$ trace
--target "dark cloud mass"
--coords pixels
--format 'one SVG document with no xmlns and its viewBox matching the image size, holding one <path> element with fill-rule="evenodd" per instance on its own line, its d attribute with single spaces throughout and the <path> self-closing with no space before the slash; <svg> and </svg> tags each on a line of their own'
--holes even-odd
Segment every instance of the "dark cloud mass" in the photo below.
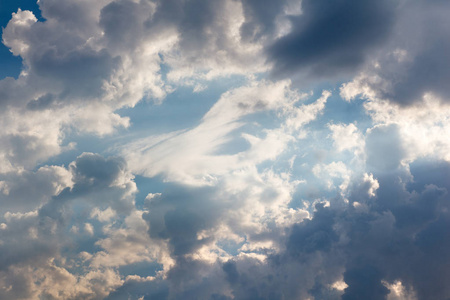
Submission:
<svg viewBox="0 0 450 300">
<path fill-rule="evenodd" d="M 448 54 L 450 50 L 449 40 L 450 36 L 448 15 L 450 11 L 450 4 L 445 1 L 405 1 L 400 4 L 394 26 L 391 30 L 390 39 L 385 46 L 380 48 L 378 54 L 374 56 L 375 61 L 367 65 L 362 73 L 362 82 L 372 88 L 377 97 L 390 100 L 394 103 L 404 106 L 420 103 L 426 94 L 430 94 L 445 102 L 449 101 L 450 92 L 448 83 L 450 79 L 449 68 L 450 63 Z"/>
<path fill-rule="evenodd" d="M 381 46 L 389 36 L 393 27 L 396 5 L 396 1 L 367 1 L 345 0 L 331 1 L 325 0 L 313 1 L 302 1 L 302 14 L 291 18 L 292 28 L 291 32 L 277 40 L 268 49 L 268 56 L 274 63 L 274 73 L 282 77 L 298 72 L 302 72 L 309 76 L 329 78 L 343 72 L 355 72 L 365 61 L 373 48 Z"/>
<path fill-rule="evenodd" d="M 450 5 L 441 4 L 434 8 L 428 8 L 428 3 L 423 3 L 420 8 L 426 10 L 430 10 L 429 15 L 418 20 L 422 28 L 419 29 L 423 36 L 411 34 L 411 39 L 418 39 L 423 41 L 419 48 L 405 48 L 411 60 L 398 64 L 395 70 L 386 65 L 387 74 L 380 73 L 385 76 L 387 80 L 401 76 L 401 80 L 394 82 L 393 90 L 386 93 L 384 96 L 400 104 L 405 105 L 419 102 L 426 93 L 431 93 L 439 97 L 444 101 L 449 101 L 450 97 L 450 90 L 449 86 L 450 78 L 450 60 L 448 54 L 450 51 L 450 32 L 449 28 L 450 24 L 446 16 L 450 13 Z M 416 27 L 408 24 L 404 26 Z"/>
<path fill-rule="evenodd" d="M 380 177 L 379 197 L 383 204 L 366 202 L 367 209 L 349 208 L 342 209 L 338 205 L 329 207 L 317 206 L 317 211 L 312 219 L 293 226 L 287 242 L 285 252 L 269 258 L 262 281 L 257 283 L 248 278 L 256 276 L 254 270 L 262 267 L 258 264 L 246 265 L 245 261 L 229 262 L 223 265 L 223 269 L 237 296 L 241 293 L 237 287 L 243 285 L 248 293 L 260 293 L 253 296 L 238 296 L 239 299 L 303 299 L 301 290 L 305 290 L 319 299 L 339 299 L 338 293 L 324 293 L 337 277 L 332 275 L 327 278 L 323 276 L 319 270 L 326 270 L 332 274 L 333 267 L 343 270 L 343 279 L 348 286 L 343 292 L 341 299 L 386 299 L 389 289 L 382 283 L 400 280 L 405 287 L 413 287 L 416 291 L 419 299 L 442 299 L 447 299 L 450 294 L 447 266 L 450 238 L 448 230 L 450 198 L 446 187 L 429 186 L 419 194 L 415 191 L 402 189 L 400 182 L 387 184 L 400 174 L 394 173 Z M 310 277 L 315 279 L 315 284 L 303 280 L 299 273 L 308 273 Z M 314 262 L 319 264 L 316 270 L 310 264 L 313 255 L 318 255 L 322 258 Z M 293 277 L 299 280 L 291 286 L 287 285 Z M 361 201 L 361 195 L 354 195 L 352 201 Z M 404 195 L 399 195 L 395 190 L 400 188 Z M 263 291 L 262 286 L 271 286 L 267 291 Z M 247 268 L 247 274 L 237 270 Z M 449 170 L 441 171 L 441 176 Z"/>
</svg>

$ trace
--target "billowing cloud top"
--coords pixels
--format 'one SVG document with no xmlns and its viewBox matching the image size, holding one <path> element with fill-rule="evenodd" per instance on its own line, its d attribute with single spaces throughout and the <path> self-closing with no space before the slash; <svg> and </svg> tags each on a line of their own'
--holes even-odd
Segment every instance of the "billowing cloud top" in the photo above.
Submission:
<svg viewBox="0 0 450 300">
<path fill-rule="evenodd" d="M 3 23 L 0 90 L 0 299 L 315 299 L 367 299 L 450 299 L 450 2 L 441 0 L 106 0 L 40 0 L 35 4 L 4 6 L 12 10 Z M 12 70 L 18 60 L 22 62 L 20 70 Z"/>
</svg>

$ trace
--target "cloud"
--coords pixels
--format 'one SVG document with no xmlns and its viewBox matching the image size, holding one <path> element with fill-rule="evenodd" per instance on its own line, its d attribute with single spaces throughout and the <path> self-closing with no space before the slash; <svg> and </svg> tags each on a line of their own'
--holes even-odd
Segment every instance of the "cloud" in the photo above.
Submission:
<svg viewBox="0 0 450 300">
<path fill-rule="evenodd" d="M 352 123 L 347 125 L 343 124 L 330 124 L 329 127 L 332 132 L 332 136 L 334 141 L 334 144 L 337 150 L 338 151 L 351 150 L 355 150 L 355 154 L 359 154 L 356 152 L 360 152 L 362 147 L 364 146 L 364 141 L 362 136 L 360 132 L 358 132 L 358 128 Z"/>
<path fill-rule="evenodd" d="M 245 16 L 245 22 L 242 24 L 240 29 L 242 38 L 245 39 L 256 40 L 263 37 L 263 36 L 272 35 L 277 31 L 277 17 L 284 12 L 283 11 L 286 6 L 288 1 L 265 1 L 263 6 L 260 1 L 248 0 L 244 0 L 242 4 Z"/>
<path fill-rule="evenodd" d="M 364 106 L 375 122 L 383 126 L 387 126 L 396 129 L 399 141 L 394 143 L 394 145 L 401 145 L 404 158 L 407 161 L 413 161 L 422 157 L 433 157 L 439 160 L 449 160 L 448 153 L 443 149 L 448 149 L 447 140 L 442 138 L 449 127 L 448 115 L 449 111 L 449 105 L 441 103 L 435 97 L 426 97 L 422 103 L 418 103 L 407 107 L 400 107 L 385 101 L 376 100 L 367 102 Z M 399 149 L 396 149 L 397 154 Z"/>
<path fill-rule="evenodd" d="M 122 282 L 118 273 L 106 264 L 92 264 L 82 273 L 73 272 L 75 268 L 86 261 L 81 254 L 83 249 L 90 249 L 97 240 L 98 225 L 91 221 L 88 212 L 92 209 L 113 210 L 122 217 L 129 216 L 124 222 L 133 229 L 134 194 L 137 190 L 131 176 L 127 171 L 123 160 L 111 157 L 106 159 L 98 155 L 84 153 L 66 169 L 61 167 L 42 167 L 35 173 L 13 174 L 22 181 L 5 183 L 10 197 L 22 197 L 14 183 L 20 185 L 25 180 L 35 184 L 34 191 L 40 202 L 21 204 L 17 206 L 27 212 L 6 212 L 2 217 L 2 235 L 0 247 L 4 255 L 1 261 L 2 269 L 0 280 L 5 288 L 0 291 L 3 298 L 17 298 L 38 299 L 44 297 L 52 299 L 62 296 L 66 298 L 104 298 Z M 107 238 L 98 243 L 104 250 L 97 253 L 93 261 L 103 254 L 114 256 L 118 249 L 110 249 Z M 121 230 L 113 230 L 110 223 L 103 230 L 109 228 L 106 234 L 113 236 L 120 235 Z M 22 193 L 24 200 L 34 199 L 32 195 L 29 196 L 25 193 L 32 193 L 34 189 L 27 187 Z M 82 231 L 74 230 L 68 231 L 70 227 L 84 228 Z M 146 229 L 144 222 L 144 238 Z M 73 241 L 78 245 L 73 247 Z M 116 245 L 123 243 L 119 240 Z M 139 244 L 138 240 L 133 242 Z"/>
<path fill-rule="evenodd" d="M 154 176 L 162 173 L 171 181 L 176 181 L 189 184 L 206 184 L 215 178 L 236 169 L 254 165 L 267 160 L 272 160 L 282 153 L 288 143 L 294 140 L 293 134 L 301 130 L 303 126 L 316 118 L 321 112 L 330 93 L 326 91 L 316 102 L 306 105 L 296 106 L 297 102 L 305 96 L 289 88 L 289 81 L 274 82 L 253 82 L 248 85 L 224 93 L 219 100 L 204 116 L 200 124 L 194 128 L 181 132 L 174 132 L 159 136 L 153 136 L 128 144 L 123 153 L 133 171 L 148 176 Z M 221 155 L 219 151 L 226 144 L 232 142 L 232 134 L 244 126 L 243 118 L 250 115 L 260 113 L 266 111 L 279 111 L 282 115 L 286 115 L 284 124 L 277 128 L 270 130 L 264 130 L 260 136 L 247 133 L 241 135 L 249 145 L 247 150 L 233 154 Z"/>
<path fill-rule="evenodd" d="M 439 298 L 445 297 L 447 289 L 438 278 L 445 275 L 431 270 L 433 264 L 427 254 L 440 252 L 435 261 L 439 262 L 447 256 L 440 251 L 445 251 L 448 238 L 444 233 L 447 213 L 441 210 L 410 210 L 418 204 L 428 202 L 427 206 L 436 208 L 440 205 L 448 206 L 448 194 L 440 188 L 430 186 L 419 195 L 414 191 L 409 191 L 402 188 L 400 182 L 382 185 L 398 174 L 393 174 L 380 179 L 381 197 L 387 197 L 378 204 L 385 203 L 381 208 L 375 203 L 367 202 L 368 210 L 360 210 L 347 206 L 332 205 L 326 208 L 322 205 L 316 206 L 317 211 L 311 219 L 294 225 L 286 241 L 286 250 L 269 257 L 263 263 L 252 261 L 248 266 L 246 260 L 237 258 L 224 264 L 223 269 L 232 288 L 234 297 L 255 297 L 276 299 L 314 296 L 319 297 L 325 293 L 333 299 L 350 299 L 368 294 L 366 298 L 385 299 L 390 292 L 387 285 L 393 289 L 394 282 L 400 282 L 412 299 L 416 294 L 419 299 L 430 293 Z M 333 283 L 338 280 L 341 275 L 347 287 L 341 292 L 332 287 Z M 394 187 L 402 189 L 404 195 L 392 194 Z M 401 225 L 402 219 L 411 222 L 408 226 Z M 319 270 L 326 267 L 328 273 L 322 275 Z M 417 212 L 422 217 L 412 216 Z M 355 200 L 362 201 L 354 194 Z M 295 282 L 290 282 L 290 278 L 295 278 Z M 403 219 L 402 213 L 409 216 Z M 259 272 L 265 275 L 259 278 Z M 311 276 L 302 277 L 306 273 Z M 390 281 L 392 285 L 385 284 Z"/>
<path fill-rule="evenodd" d="M 398 127 L 393 124 L 386 126 L 378 126 L 373 128 L 367 133 L 366 142 L 367 163 L 373 168 L 385 171 L 393 170 L 399 167 L 405 155 L 405 153 L 399 132 Z"/>
<path fill-rule="evenodd" d="M 274 64 L 274 73 L 279 77 L 285 77 L 299 72 L 303 73 L 305 78 L 312 77 L 331 78 L 342 73 L 351 74 L 364 64 L 372 50 L 385 42 L 391 33 L 394 22 L 395 10 L 395 4 L 388 1 L 344 1 L 302 1 L 302 13 L 298 16 L 291 17 L 292 31 L 274 42 L 267 50 L 268 57 Z"/>
<path fill-rule="evenodd" d="M 447 14 L 450 8 L 447 2 L 435 1 L 431 4 L 425 1 L 406 1 L 402 5 L 395 28 L 392 34 L 392 39 L 363 71 L 359 76 L 343 86 L 343 91 L 350 100 L 360 93 L 363 97 L 386 99 L 399 105 L 406 106 L 420 102 L 430 94 L 446 103 L 449 98 L 448 82 L 449 76 L 449 59 L 447 54 L 449 49 L 448 38 L 449 34 Z"/>
<path fill-rule="evenodd" d="M 39 0 L 42 18 L 19 8 L 2 32 L 3 43 L 24 62 L 20 77 L 0 79 L 0 299 L 388 299 L 443 299 L 449 295 L 450 260 L 449 151 L 448 60 L 448 2 L 437 1 L 267 0 L 181 1 L 139 0 Z"/>
<path fill-rule="evenodd" d="M 4 210 L 10 212 L 20 212 L 25 213 L 36 209 L 46 202 L 50 198 L 60 193 L 64 188 L 72 186 L 72 176 L 70 172 L 63 167 L 53 166 L 44 166 L 39 168 L 36 172 L 27 171 L 19 172 L 12 172 L 1 175 L 1 191 L 0 198 L 1 204 Z"/>
</svg>

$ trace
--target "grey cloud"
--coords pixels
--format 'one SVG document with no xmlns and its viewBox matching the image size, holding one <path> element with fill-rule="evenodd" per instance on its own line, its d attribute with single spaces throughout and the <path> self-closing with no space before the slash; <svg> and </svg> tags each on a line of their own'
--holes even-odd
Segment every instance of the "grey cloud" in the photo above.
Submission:
<svg viewBox="0 0 450 300">
<path fill-rule="evenodd" d="M 394 124 L 389 125 L 381 125 L 370 130 L 367 135 L 366 140 L 367 163 L 370 169 L 374 171 L 388 171 L 397 169 L 400 165 L 402 159 L 404 159 L 406 154 L 400 135 L 398 126 Z"/>
<path fill-rule="evenodd" d="M 223 264 L 223 270 L 227 276 L 227 280 L 231 287 L 233 296 L 237 299 L 305 299 L 310 298 L 313 293 L 319 299 L 320 295 L 334 295 L 333 288 L 322 284 L 325 282 L 333 282 L 338 279 L 341 271 L 334 256 L 330 255 L 327 256 L 322 253 L 304 253 L 300 255 L 299 251 L 294 257 L 288 252 L 283 252 L 269 256 L 267 260 L 263 262 L 253 258 L 247 257 L 236 258 L 232 261 Z M 327 272 L 323 272 L 325 264 Z"/>
<path fill-rule="evenodd" d="M 293 226 L 287 245 L 287 252 L 293 256 L 297 256 L 301 253 L 308 253 L 316 251 L 322 251 L 326 252 L 330 251 L 332 244 L 337 241 L 338 237 L 333 231 L 332 227 L 334 224 L 334 212 L 320 208 L 316 213 L 314 219 L 310 220 L 306 220 L 299 224 Z"/>
<path fill-rule="evenodd" d="M 59 147 L 50 141 L 46 140 L 39 136 L 34 135 L 31 131 L 26 133 L 11 133 L 0 136 L 0 141 L 2 145 L 6 161 L 11 164 L 14 168 L 23 166 L 28 169 L 33 168 L 37 162 L 43 162 L 49 155 L 53 155 L 59 153 Z"/>
<path fill-rule="evenodd" d="M 27 171 L 23 171 L 19 173 L 12 172 L 4 174 L 0 174 L 0 179 L 4 185 L 0 194 L 0 203 L 3 211 L 14 212 L 12 213 L 19 212 L 25 213 L 36 209 L 57 193 L 59 192 L 58 187 L 64 187 L 67 183 L 66 173 L 61 171 L 62 168 L 48 167 L 42 167 L 35 172 Z"/>
<path fill-rule="evenodd" d="M 395 13 L 395 1 L 362 1 L 346 0 L 334 1 L 322 0 L 318 1 L 306 0 L 302 2 L 302 12 L 300 16 L 290 18 L 294 29 L 287 35 L 282 37 L 267 49 L 268 56 L 274 63 L 274 73 L 280 77 L 285 77 L 302 71 L 307 76 L 331 78 L 342 73 L 352 74 L 366 61 L 371 50 L 383 44 L 391 34 Z"/>
<path fill-rule="evenodd" d="M 50 49 L 42 53 L 34 53 L 27 61 L 32 71 L 38 76 L 46 79 L 51 80 L 55 83 L 61 83 L 63 87 L 59 97 L 63 98 L 76 96 L 79 101 L 79 97 L 99 97 L 103 91 L 102 88 L 103 81 L 108 79 L 112 72 L 119 66 L 120 58 L 112 58 L 106 50 L 96 51 L 88 48 L 83 51 L 70 51 L 61 55 L 57 54 L 55 50 Z"/>
<path fill-rule="evenodd" d="M 235 299 L 289 299 L 313 297 L 317 299 L 387 299 L 390 290 L 382 282 L 394 283 L 397 279 L 401 281 L 406 290 L 414 290 L 419 299 L 444 299 L 449 293 L 448 285 L 449 271 L 445 264 L 450 260 L 450 236 L 448 232 L 450 200 L 446 186 L 429 185 L 429 180 L 413 172 L 412 175 L 398 169 L 393 171 L 379 173 L 378 179 L 380 183 L 376 198 L 368 198 L 364 185 L 352 184 L 351 188 L 357 189 L 351 195 L 350 203 L 358 202 L 362 207 L 339 204 L 337 199 L 332 201 L 328 208 L 319 203 L 312 219 L 295 225 L 287 231 L 284 250 L 276 254 L 269 255 L 267 260 L 263 262 L 252 258 L 236 257 L 221 265 L 222 275 L 217 274 L 217 265 L 199 267 L 202 263 L 179 257 L 167 279 L 170 283 L 172 298 L 182 295 L 188 299 L 215 299 L 211 296 L 227 299 L 227 294 L 220 288 L 210 294 L 201 292 L 201 287 L 206 283 L 195 276 L 213 276 L 215 283 L 225 289 L 229 287 Z M 334 289 L 331 285 L 342 277 L 348 287 L 343 290 Z M 411 181 L 412 176 L 416 178 L 414 186 L 426 188 L 418 191 L 406 187 L 404 183 Z M 449 170 L 436 162 L 441 176 Z M 184 222 L 185 226 L 191 226 L 196 233 L 198 230 L 194 223 Z M 420 171 L 426 173 L 426 166 L 422 165 Z M 180 238 L 172 234 L 169 239 Z M 213 225 L 204 223 L 206 227 Z"/>
<path fill-rule="evenodd" d="M 56 20 L 65 30 L 74 31 L 80 34 L 88 34 L 92 33 L 93 26 L 97 20 L 96 9 L 92 8 L 98 5 L 89 1 L 65 1 L 63 2 L 55 0 L 39 0 L 38 4 L 42 13 L 43 18 Z"/>
<path fill-rule="evenodd" d="M 433 185 L 447 189 L 447 191 L 450 191 L 450 181 L 447 179 L 450 178 L 450 162 L 442 161 L 436 161 L 428 159 L 418 159 L 410 165 L 411 172 L 414 174 L 414 181 L 410 182 L 408 185 L 409 188 L 420 192 L 428 186 Z"/>
<path fill-rule="evenodd" d="M 447 190 L 441 187 L 429 186 L 419 194 L 413 190 L 405 190 L 400 180 L 392 180 L 400 176 L 405 177 L 397 172 L 393 174 L 385 174 L 379 179 L 380 183 L 377 200 L 368 201 L 369 210 L 367 213 L 348 210 L 337 214 L 333 228 L 346 228 L 345 235 L 350 243 L 344 245 L 337 243 L 333 245 L 345 253 L 346 267 L 344 279 L 349 286 L 345 291 L 342 299 L 372 299 L 384 299 L 388 291 L 381 283 L 383 279 L 388 281 L 401 280 L 406 287 L 413 287 L 417 292 L 420 300 L 432 296 L 432 298 L 441 299 L 449 292 L 446 286 L 437 278 L 445 278 L 447 272 L 446 268 L 436 269 L 427 266 L 446 260 L 448 255 L 443 253 L 447 247 L 449 237 L 447 228 L 444 224 L 448 218 L 447 208 L 450 204 Z M 429 240 L 421 238 L 426 236 L 431 238 Z M 364 294 L 370 290 L 370 295 Z M 435 254 L 430 256 L 431 251 Z M 404 180 L 409 180 L 407 176 Z"/>
<path fill-rule="evenodd" d="M 148 205 L 149 212 L 142 217 L 149 223 L 150 229 L 150 237 L 157 239 L 168 240 L 173 257 L 177 257 L 192 253 L 203 245 L 213 241 L 208 238 L 198 239 L 197 236 L 202 230 L 214 228 L 220 221 L 220 217 L 223 213 L 224 206 L 215 200 L 214 189 L 206 188 L 199 190 L 193 190 L 173 187 L 160 197 L 153 199 Z"/>
<path fill-rule="evenodd" d="M 236 35 L 234 26 L 240 21 L 241 7 L 240 1 L 219 1 L 191 0 L 183 1 L 171 0 L 169 1 L 156 1 L 157 9 L 152 19 L 145 22 L 146 27 L 150 34 L 155 31 L 162 31 L 170 29 L 176 29 L 179 39 L 173 51 L 164 56 L 164 61 L 172 68 L 189 68 L 199 73 L 220 70 L 239 74 L 263 68 L 263 60 L 260 51 L 254 48 L 261 42 L 242 38 L 240 34 Z M 256 5 L 244 3 L 245 20 L 249 19 L 250 23 L 260 22 L 253 20 L 260 12 L 252 13 L 256 10 L 261 10 Z"/>
<path fill-rule="evenodd" d="M 216 26 L 218 21 L 216 17 L 221 6 L 221 1 L 211 1 L 197 0 L 179 1 L 173 0 L 171 1 L 158 1 L 158 9 L 154 17 L 154 22 L 158 23 L 162 22 L 167 24 L 168 21 L 177 27 L 180 33 L 180 47 L 183 52 L 191 53 L 194 51 L 202 52 L 202 48 L 207 47 L 209 42 L 214 42 L 213 39 L 221 39 L 215 36 L 218 32 L 207 32 L 208 29 L 212 29 Z M 148 22 L 147 25 L 151 26 L 155 23 Z"/>
<path fill-rule="evenodd" d="M 215 55 L 217 51 L 223 50 L 231 53 L 231 60 L 234 51 L 229 47 L 224 29 L 220 23 L 219 14 L 223 9 L 224 1 L 210 1 L 198 0 L 178 1 L 158 1 L 158 9 L 152 21 L 147 23 L 147 26 L 154 26 L 158 27 L 163 25 L 177 28 L 180 37 L 179 44 L 179 48 L 184 59 L 191 63 L 203 62 Z"/>
<path fill-rule="evenodd" d="M 89 207 L 98 207 L 105 209 L 109 206 L 120 214 L 127 215 L 134 209 L 134 199 L 135 185 L 132 181 L 132 177 L 127 173 L 126 164 L 122 158 L 116 157 L 111 157 L 105 158 L 100 155 L 91 153 L 83 153 L 70 166 L 70 170 L 72 174 L 74 183 L 71 188 L 66 188 L 58 195 L 54 197 L 42 207 L 39 213 L 43 216 L 49 216 L 53 219 L 57 219 L 62 221 L 66 219 L 63 212 L 67 212 L 64 208 L 69 202 L 76 199 L 83 200 Z"/>
<path fill-rule="evenodd" d="M 111 300 L 134 299 L 138 299 L 144 296 L 144 299 L 157 300 L 167 300 L 169 295 L 169 288 L 167 285 L 167 281 L 160 280 L 156 279 L 158 280 L 140 282 L 136 280 L 129 280 L 109 295 L 105 299 Z"/>
<path fill-rule="evenodd" d="M 450 234 L 448 229 L 450 224 L 450 219 L 448 215 L 442 214 L 437 220 L 432 222 L 419 233 L 414 244 L 420 249 L 420 257 L 413 266 L 411 276 L 414 283 L 414 287 L 418 290 L 419 299 L 431 298 L 436 299 L 447 299 L 450 292 L 448 285 L 448 279 L 450 275 L 450 271 L 447 266 L 450 262 L 449 250 L 450 248 Z"/>
<path fill-rule="evenodd" d="M 107 203 L 112 205 L 114 209 L 129 211 L 131 208 L 131 203 L 122 202 L 120 201 L 125 191 L 120 187 L 114 186 L 114 182 L 122 175 L 126 166 L 124 161 L 120 158 L 112 157 L 106 159 L 98 154 L 88 153 L 83 153 L 71 164 L 69 168 L 72 174 L 73 186 L 65 188 L 39 209 L 39 214 L 41 218 L 55 220 L 62 224 L 66 223 L 71 213 L 67 208 L 68 204 L 75 199 L 84 199 L 93 207 L 98 206 L 102 207 Z M 89 203 L 89 199 L 96 202 Z"/>
<path fill-rule="evenodd" d="M 167 277 L 170 283 L 170 290 L 168 299 L 185 299 L 189 300 L 200 299 L 220 299 L 222 294 L 226 289 L 226 283 L 224 279 L 224 275 L 218 263 L 212 264 L 196 260 L 181 258 L 177 260 L 176 266 L 169 271 Z"/>
<path fill-rule="evenodd" d="M 273 35 L 275 28 L 275 20 L 277 16 L 281 14 L 283 9 L 287 2 L 286 0 L 277 1 L 269 0 L 257 1 L 259 0 L 243 0 L 242 3 L 245 16 L 245 21 L 241 28 L 241 38 L 246 39 L 257 40 L 263 36 Z"/>
<path fill-rule="evenodd" d="M 385 299 L 389 293 L 389 289 L 384 286 L 381 282 L 383 278 L 379 270 L 375 267 L 367 264 L 363 264 L 362 267 L 347 270 L 344 274 L 344 278 L 345 282 L 350 286 L 344 290 L 345 292 L 342 297 L 342 300 L 347 300 L 366 299 L 370 300 Z"/>
<path fill-rule="evenodd" d="M 139 3 L 132 1 L 114 1 L 102 8 L 100 14 L 100 19 L 99 23 L 100 27 L 104 29 L 104 33 L 109 45 L 108 50 L 113 51 L 129 51 L 139 48 L 145 33 L 150 33 L 145 31 L 145 24 L 151 20 L 153 9 L 152 2 L 148 1 L 142 1 Z"/>
<path fill-rule="evenodd" d="M 446 1 L 404 1 L 400 7 L 397 20 L 390 39 L 386 46 L 381 48 L 378 54 L 372 57 L 376 64 L 371 64 L 362 71 L 362 79 L 358 79 L 362 84 L 370 87 L 375 93 L 378 98 L 387 99 L 394 103 L 402 105 L 409 105 L 420 102 L 425 94 L 430 93 L 445 102 L 449 101 L 450 92 L 448 83 L 450 79 L 450 60 L 448 54 L 450 50 L 449 39 L 450 35 L 448 15 L 450 11 L 450 4 Z"/>
<path fill-rule="evenodd" d="M 388 65 L 382 65 L 381 74 L 386 80 L 394 82 L 392 90 L 384 94 L 385 97 L 397 103 L 406 105 L 415 102 L 420 101 L 425 93 L 432 93 L 439 97 L 444 101 L 448 102 L 450 98 L 450 91 L 448 83 L 450 80 L 450 59 L 448 55 L 450 51 L 450 32 L 449 27 L 450 23 L 447 17 L 450 12 L 450 6 L 448 2 L 442 1 L 434 1 L 431 3 L 427 1 L 416 1 L 409 10 L 406 10 L 405 17 L 403 18 L 400 30 L 396 37 L 402 43 L 400 47 L 407 51 L 407 57 L 406 61 L 395 64 L 392 67 Z M 395 79 L 400 77 L 400 81 Z"/>
<path fill-rule="evenodd" d="M 132 199 L 124 198 L 124 195 L 128 193 L 129 186 L 119 186 L 114 184 L 119 177 L 124 175 L 126 168 L 125 162 L 121 158 L 111 157 L 106 159 L 97 154 L 87 153 L 83 153 L 75 162 L 70 165 L 69 169 L 72 174 L 73 186 L 64 188 L 59 194 L 52 197 L 38 210 L 42 224 L 57 222 L 59 227 L 67 226 L 72 213 L 69 207 L 71 201 L 83 199 L 88 206 L 95 207 L 105 208 L 109 206 L 120 213 L 129 213 L 133 207 Z"/>
<path fill-rule="evenodd" d="M 16 54 L 21 56 L 27 69 L 28 77 L 31 87 L 35 86 L 56 92 L 63 98 L 67 97 L 79 99 L 85 97 L 99 97 L 104 79 L 108 80 L 112 73 L 118 66 L 120 62 L 119 58 L 113 58 L 106 49 L 95 49 L 91 47 L 92 43 L 87 43 L 88 39 L 99 34 L 96 23 L 96 16 L 91 13 L 86 4 L 71 2 L 56 2 L 46 0 L 39 4 L 47 21 L 33 23 L 26 27 L 22 28 L 14 22 L 8 24 L 3 33 L 3 40 L 6 45 L 12 47 Z M 17 43 L 26 45 L 26 50 L 16 47 Z"/>
<path fill-rule="evenodd" d="M 21 266 L 26 265 L 32 266 L 40 264 L 50 257 L 57 255 L 58 251 L 58 244 L 57 239 L 43 231 L 39 223 L 39 220 L 36 215 L 32 215 L 19 218 L 12 217 L 7 223 L 9 228 L 2 230 L 1 238 L 3 242 L 0 246 L 0 251 L 2 252 L 2 256 L 0 260 L 0 271 L 6 271 L 12 266 L 17 265 Z M 30 228 L 35 228 L 36 232 L 40 231 L 40 239 L 32 238 L 30 235 Z"/>
<path fill-rule="evenodd" d="M 339 300 L 341 299 L 341 295 L 342 293 L 338 290 L 323 285 L 319 283 L 317 283 L 313 288 L 309 290 L 310 295 L 312 296 L 314 300 Z"/>
<path fill-rule="evenodd" d="M 24 100 L 28 99 L 33 96 L 33 91 L 28 89 L 23 89 L 20 84 L 14 79 L 8 76 L 7 78 L 0 80 L 0 106 L 18 106 L 23 103 Z"/>
<path fill-rule="evenodd" d="M 72 190 L 76 190 L 80 186 L 92 186 L 96 185 L 103 186 L 109 186 L 122 174 L 120 173 L 126 169 L 126 163 L 122 158 L 114 157 L 105 158 L 98 154 L 88 153 L 84 153 L 78 157 L 74 164 L 71 164 L 71 170 L 74 175 L 75 185 Z"/>
<path fill-rule="evenodd" d="M 231 300 L 231 298 L 224 295 L 227 289 L 227 284 L 224 278 L 225 275 L 218 263 L 207 263 L 196 260 L 182 258 L 178 260 L 176 265 L 167 273 L 167 277 L 163 279 L 159 277 L 149 281 L 129 279 L 120 287 L 115 291 L 109 295 L 106 299 L 141 299 L 158 300 L 180 299 L 193 300 Z"/>
<path fill-rule="evenodd" d="M 430 41 L 430 47 L 419 54 L 414 58 L 414 62 L 406 67 L 406 72 L 403 73 L 404 78 L 400 81 L 394 84 L 393 91 L 385 94 L 385 97 L 403 105 L 420 101 L 423 96 L 427 93 L 432 93 L 447 102 L 450 97 L 450 90 L 447 83 L 450 82 L 450 60 L 447 55 L 450 51 L 450 32 L 444 33 L 436 36 L 434 40 Z M 391 78 L 397 74 L 387 74 L 387 78 Z"/>
<path fill-rule="evenodd" d="M 28 101 L 27 107 L 28 109 L 33 110 L 40 110 L 50 108 L 55 101 L 55 97 L 53 94 L 49 93 L 42 96 L 41 96 L 36 99 L 29 102 Z"/>
</svg>

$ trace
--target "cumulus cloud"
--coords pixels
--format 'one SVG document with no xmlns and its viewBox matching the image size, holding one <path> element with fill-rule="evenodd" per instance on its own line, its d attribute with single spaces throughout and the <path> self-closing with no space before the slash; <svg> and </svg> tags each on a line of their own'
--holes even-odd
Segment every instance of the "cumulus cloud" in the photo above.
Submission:
<svg viewBox="0 0 450 300">
<path fill-rule="evenodd" d="M 55 186 L 42 196 L 41 203 L 30 203 L 22 209 L 33 209 L 26 212 L 7 212 L 2 216 L 3 226 L 0 246 L 4 255 L 1 260 L 2 270 L 1 279 L 3 288 L 1 292 L 3 298 L 15 298 L 38 299 L 44 297 L 52 299 L 62 296 L 66 298 L 102 298 L 122 282 L 116 271 L 103 264 L 107 269 L 98 270 L 94 265 L 81 275 L 73 271 L 82 261 L 78 257 L 84 247 L 89 247 L 92 238 L 96 233 L 96 227 L 86 219 L 90 216 L 85 213 L 90 208 L 102 209 L 106 206 L 124 216 L 131 214 L 136 187 L 122 160 L 114 158 L 106 159 L 98 155 L 86 153 L 81 156 L 66 169 L 53 167 L 40 168 L 36 174 L 43 176 L 39 179 L 44 183 L 48 180 L 55 185 L 59 181 L 55 179 L 51 180 L 42 175 L 46 174 L 56 176 L 50 171 L 57 171 L 68 178 L 66 185 Z M 31 183 L 35 174 L 28 174 L 23 180 L 28 177 Z M 11 186 L 11 196 L 16 196 L 15 187 Z M 69 245 L 75 241 L 80 244 L 75 248 Z M 42 190 L 47 191 L 48 187 L 42 184 Z M 32 189 L 26 188 L 27 192 L 32 192 Z M 24 195 L 25 200 L 32 197 Z M 83 230 L 72 230 L 77 227 Z M 69 224 L 72 228 L 69 234 Z"/>
<path fill-rule="evenodd" d="M 24 62 L 19 77 L 0 79 L 0 299 L 258 299 L 446 299 L 450 294 L 449 176 L 450 172 L 448 82 L 449 77 L 448 6 L 447 1 L 255 0 L 99 0 L 39 0 L 40 15 L 17 7 L 2 32 L 2 43 Z"/>
<path fill-rule="evenodd" d="M 416 298 L 421 299 L 431 294 L 438 298 L 443 298 L 448 293 L 446 285 L 438 278 L 445 276 L 446 268 L 442 268 L 438 271 L 433 269 L 428 253 L 440 254 L 435 258 L 437 264 L 447 256 L 442 256 L 446 248 L 447 238 L 441 225 L 447 218 L 445 210 L 439 209 L 440 205 L 448 206 L 448 195 L 445 187 L 429 186 L 423 191 L 407 190 L 400 181 L 388 184 L 399 173 L 386 175 L 382 178 L 378 198 L 383 197 L 382 201 L 366 202 L 367 210 L 361 210 L 356 207 L 333 205 L 329 206 L 317 205 L 317 210 L 312 218 L 292 226 L 280 252 L 267 256 L 262 260 L 249 256 L 238 256 L 222 264 L 223 275 L 218 276 L 215 264 L 201 271 L 196 261 L 181 262 L 180 265 L 188 265 L 195 270 L 194 274 L 210 274 L 202 276 L 213 276 L 216 282 L 225 281 L 231 290 L 222 287 L 222 297 L 248 298 L 257 297 L 264 299 L 301 298 L 353 299 L 362 295 L 375 299 L 390 299 L 399 294 L 412 299 Z M 189 291 L 202 298 L 212 298 L 212 291 L 207 297 L 199 290 L 204 282 L 192 279 L 189 282 L 178 266 L 173 271 L 180 277 L 169 277 L 170 282 L 177 282 L 190 285 Z M 353 201 L 363 202 L 364 194 L 353 193 Z M 186 290 L 174 290 L 174 296 L 189 295 Z M 415 209 L 426 203 L 428 210 Z M 215 288 L 220 290 L 222 283 L 218 283 Z M 345 282 L 340 285 L 334 284 L 341 280 Z M 396 189 L 402 192 L 392 193 Z M 327 273 L 321 272 L 326 267 Z M 393 240 L 399 241 L 393 244 Z"/>
</svg>

